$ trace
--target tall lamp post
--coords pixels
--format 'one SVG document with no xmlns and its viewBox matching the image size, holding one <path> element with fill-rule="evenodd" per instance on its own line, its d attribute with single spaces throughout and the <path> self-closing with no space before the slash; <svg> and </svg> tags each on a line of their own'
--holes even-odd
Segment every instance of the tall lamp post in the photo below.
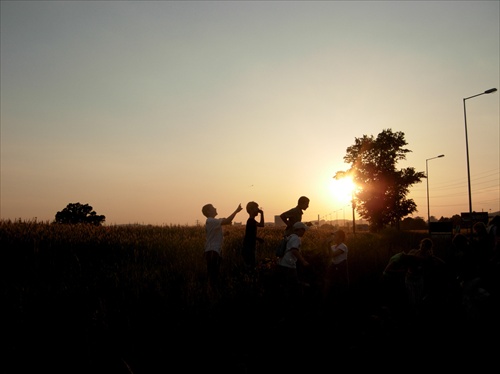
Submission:
<svg viewBox="0 0 500 374">
<path fill-rule="evenodd" d="M 428 161 L 433 159 L 440 158 L 444 157 L 444 154 L 443 154 L 427 159 L 426 160 L 426 170 L 427 188 L 427 201 L 428 219 L 428 226 L 429 234 L 431 233 L 430 226 L 430 213 L 429 194 L 429 182 L 428 165 Z"/>
<path fill-rule="evenodd" d="M 339 227 L 338 217 L 338 213 L 343 209 L 339 209 L 334 212 L 335 214 L 336 212 L 336 224 L 339 228 L 340 226 Z"/>
<path fill-rule="evenodd" d="M 465 129 L 466 151 L 467 170 L 468 186 L 469 213 L 470 225 L 470 232 L 472 232 L 472 202 L 471 188 L 470 167 L 469 156 L 468 139 L 467 128 L 466 105 L 466 100 L 469 99 L 486 94 L 489 94 L 497 91 L 497 88 L 492 88 L 483 92 L 469 97 L 463 98 L 464 115 Z"/>
<path fill-rule="evenodd" d="M 351 199 L 352 211 L 353 231 L 353 234 L 357 233 L 356 232 L 355 214 L 356 202 L 355 204 L 354 195 L 354 189 L 351 193 L 352 201 Z"/>
</svg>

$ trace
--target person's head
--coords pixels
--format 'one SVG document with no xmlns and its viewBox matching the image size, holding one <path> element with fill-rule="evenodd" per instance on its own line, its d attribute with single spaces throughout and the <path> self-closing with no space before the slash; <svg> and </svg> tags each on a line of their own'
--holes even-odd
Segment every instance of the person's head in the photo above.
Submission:
<svg viewBox="0 0 500 374">
<path fill-rule="evenodd" d="M 299 236 L 302 237 L 304 234 L 309 228 L 305 223 L 301 222 L 297 222 L 293 225 L 294 233 Z"/>
<path fill-rule="evenodd" d="M 429 238 L 425 238 L 420 241 L 419 250 L 419 255 L 424 257 L 428 257 L 433 255 L 433 241 Z"/>
<path fill-rule="evenodd" d="M 479 235 L 483 235 L 487 234 L 487 226 L 482 222 L 477 222 L 473 225 L 473 229 L 475 233 Z"/>
<path fill-rule="evenodd" d="M 305 196 L 301 196 L 298 200 L 298 205 L 302 210 L 306 210 L 308 208 L 310 200 L 309 198 Z"/>
<path fill-rule="evenodd" d="M 204 216 L 208 218 L 212 218 L 216 216 L 217 215 L 217 211 L 215 207 L 211 204 L 207 204 L 202 207 L 202 212 Z"/>
<path fill-rule="evenodd" d="M 334 241 L 337 243 L 341 243 L 345 241 L 346 237 L 345 231 L 344 231 L 340 229 L 333 233 L 334 237 Z"/>
<path fill-rule="evenodd" d="M 257 203 L 253 201 L 251 201 L 247 203 L 246 208 L 247 213 L 251 215 L 257 215 L 258 211 L 259 211 L 259 207 Z"/>
</svg>

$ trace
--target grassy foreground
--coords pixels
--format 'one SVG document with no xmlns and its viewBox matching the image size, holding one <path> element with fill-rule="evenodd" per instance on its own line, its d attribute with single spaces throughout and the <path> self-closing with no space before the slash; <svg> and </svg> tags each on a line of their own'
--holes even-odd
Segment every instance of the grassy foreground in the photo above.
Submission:
<svg viewBox="0 0 500 374">
<path fill-rule="evenodd" d="M 254 279 L 244 273 L 239 252 L 244 233 L 244 226 L 226 227 L 222 277 L 224 286 L 218 300 L 208 299 L 206 292 L 206 273 L 203 251 L 205 236 L 204 227 L 164 226 L 113 226 L 109 227 L 54 225 L 48 223 L 0 221 L 0 260 L 2 311 L 2 335 L 4 354 L 0 370 L 6 373 L 58 372 L 65 373 L 148 373 L 189 372 L 193 370 L 214 370 L 231 373 L 260 372 L 278 368 L 319 372 L 339 355 L 350 362 L 352 368 L 367 364 L 355 358 L 360 354 L 374 364 L 385 360 L 407 344 L 408 335 L 419 333 L 408 324 L 401 326 L 385 326 L 379 314 L 379 278 L 390 256 L 404 248 L 416 248 L 424 233 L 387 232 L 382 234 L 359 233 L 348 236 L 350 271 L 352 285 L 350 313 L 342 329 L 319 311 L 319 297 L 325 266 L 323 242 L 332 229 L 313 228 L 303 237 L 303 251 L 311 266 L 303 275 L 309 286 L 305 288 L 302 312 L 284 325 L 279 323 L 282 311 L 276 289 L 273 253 L 282 233 L 282 229 L 271 227 L 260 228 L 258 233 L 266 242 L 258 245 L 257 254 L 260 265 Z M 444 252 L 449 244 L 448 240 L 436 241 L 436 253 Z M 440 340 L 433 337 L 429 340 L 437 349 L 453 339 Z"/>
</svg>

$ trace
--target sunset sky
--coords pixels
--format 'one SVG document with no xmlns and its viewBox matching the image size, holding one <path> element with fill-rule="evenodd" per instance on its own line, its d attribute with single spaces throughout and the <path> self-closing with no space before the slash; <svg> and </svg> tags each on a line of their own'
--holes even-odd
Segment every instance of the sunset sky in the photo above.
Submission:
<svg viewBox="0 0 500 374">
<path fill-rule="evenodd" d="M 302 220 L 352 218 L 349 197 L 332 179 L 336 172 L 350 168 L 343 161 L 347 148 L 364 135 L 376 136 L 384 129 L 404 132 L 410 154 L 396 168 L 414 167 L 418 171 L 426 172 L 426 160 L 442 154 L 446 157 L 428 160 L 430 213 L 437 218 L 469 211 L 463 99 L 500 86 L 500 1 L 1 1 L 0 43 L 1 176 L 0 219 L 50 221 L 70 203 L 87 203 L 110 224 L 192 225 L 205 223 L 200 207 L 210 202 L 218 209 L 218 218 L 230 215 L 239 204 L 254 200 L 264 209 L 266 221 L 296 205 L 301 194 L 312 200 Z M 498 92 L 465 100 L 466 105 L 473 211 L 500 211 L 500 97 Z M 426 179 L 411 188 L 410 196 L 419 209 L 413 216 L 427 218 Z M 233 222 L 245 222 L 248 216 L 244 209 Z"/>
</svg>

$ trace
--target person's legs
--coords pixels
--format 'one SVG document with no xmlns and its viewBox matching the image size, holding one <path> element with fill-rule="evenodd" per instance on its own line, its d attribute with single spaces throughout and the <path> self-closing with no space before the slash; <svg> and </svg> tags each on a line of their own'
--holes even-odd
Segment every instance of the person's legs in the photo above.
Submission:
<svg viewBox="0 0 500 374">
<path fill-rule="evenodd" d="M 327 313 L 331 310 L 332 306 L 332 285 L 335 274 L 334 275 L 335 270 L 333 265 L 330 265 L 326 270 L 323 286 L 322 293 L 322 305 L 321 305 L 323 312 Z"/>
<path fill-rule="evenodd" d="M 219 254 L 215 251 L 209 251 L 205 252 L 205 256 L 207 265 L 208 287 L 209 292 L 219 291 L 219 276 L 221 259 Z"/>
<path fill-rule="evenodd" d="M 256 262 L 255 251 L 250 248 L 243 248 L 242 253 L 243 258 L 246 269 L 250 270 L 254 270 L 256 265 Z"/>
</svg>

